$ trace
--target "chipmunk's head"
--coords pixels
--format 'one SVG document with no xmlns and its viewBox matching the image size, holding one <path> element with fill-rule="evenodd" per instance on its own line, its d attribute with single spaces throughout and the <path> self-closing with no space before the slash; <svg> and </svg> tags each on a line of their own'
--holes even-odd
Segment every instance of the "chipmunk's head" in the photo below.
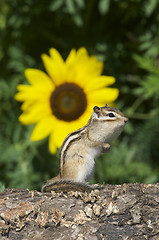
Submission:
<svg viewBox="0 0 159 240">
<path fill-rule="evenodd" d="M 93 108 L 94 111 L 92 115 L 92 121 L 93 121 L 96 128 L 97 132 L 99 135 L 99 137 L 105 136 L 106 140 L 107 141 L 109 142 L 114 139 L 118 137 L 121 132 L 122 132 L 123 128 L 128 120 L 120 111 L 114 108 L 110 107 L 109 108 L 107 104 L 103 107 L 94 106 L 96 107 Z"/>
</svg>

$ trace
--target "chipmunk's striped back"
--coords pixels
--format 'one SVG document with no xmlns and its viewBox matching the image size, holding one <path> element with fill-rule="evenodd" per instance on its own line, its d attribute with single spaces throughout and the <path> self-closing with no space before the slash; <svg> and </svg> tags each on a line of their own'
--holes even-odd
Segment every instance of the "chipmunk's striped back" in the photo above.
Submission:
<svg viewBox="0 0 159 240">
<path fill-rule="evenodd" d="M 82 134 L 84 134 L 87 129 L 87 127 L 89 123 L 89 121 L 84 127 L 77 130 L 69 134 L 65 139 L 61 147 L 59 157 L 59 170 L 61 173 L 61 169 L 65 162 L 66 152 L 67 152 L 69 147 L 76 141 L 80 140 L 82 136 Z"/>
</svg>

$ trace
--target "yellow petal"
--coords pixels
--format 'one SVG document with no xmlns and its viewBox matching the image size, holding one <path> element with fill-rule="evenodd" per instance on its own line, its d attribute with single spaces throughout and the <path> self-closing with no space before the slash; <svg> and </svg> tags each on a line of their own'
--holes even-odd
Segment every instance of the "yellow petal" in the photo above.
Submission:
<svg viewBox="0 0 159 240">
<path fill-rule="evenodd" d="M 63 68 L 61 64 L 60 66 L 59 63 L 48 56 L 46 54 L 42 54 L 42 59 L 46 70 L 56 86 L 62 84 L 65 80 L 65 69 L 63 64 Z"/>
<path fill-rule="evenodd" d="M 56 63 L 57 61 L 58 66 L 61 68 L 63 68 L 65 63 L 64 62 L 64 61 L 60 54 L 55 48 L 51 48 L 49 51 L 51 57 Z"/>
<path fill-rule="evenodd" d="M 103 62 L 97 60 L 96 56 L 89 56 L 87 51 L 84 47 L 80 48 L 77 52 L 77 56 L 76 65 L 80 73 L 80 69 L 82 65 L 83 66 L 81 70 L 82 71 L 87 72 L 89 74 L 97 76 L 101 74 L 103 70 L 104 65 Z"/>
<path fill-rule="evenodd" d="M 85 84 L 85 91 L 88 92 L 96 90 L 107 86 L 111 85 L 115 83 L 115 78 L 111 76 L 99 76 L 97 77 L 96 77 L 92 79 L 88 78 L 90 79 L 86 81 Z"/>
<path fill-rule="evenodd" d="M 54 139 L 53 141 L 54 137 L 54 132 L 52 132 L 49 137 L 49 149 L 52 154 L 55 154 L 57 150 L 57 146 L 55 144 Z"/>
<path fill-rule="evenodd" d="M 97 76 L 101 75 L 104 67 L 104 63 L 100 61 L 97 60 L 96 56 L 91 56 L 93 57 L 90 57 L 88 66 L 89 72 L 89 74 L 93 76 Z"/>
<path fill-rule="evenodd" d="M 36 125 L 32 133 L 31 138 L 32 141 L 36 141 L 41 140 L 48 136 L 51 132 L 54 127 L 54 121 L 55 123 L 53 116 L 48 116 L 48 117 L 41 119 Z"/>
<path fill-rule="evenodd" d="M 20 107 L 22 111 L 29 111 L 30 107 L 34 104 L 35 104 L 34 100 L 29 100 L 31 99 L 24 101 L 22 105 L 21 103 L 21 107 Z"/>
<path fill-rule="evenodd" d="M 92 92 L 89 93 L 87 97 L 88 97 L 89 101 L 89 102 L 96 103 L 96 101 L 104 103 L 111 102 L 112 102 L 116 100 L 119 94 L 119 90 L 116 88 L 105 88 L 103 89 L 102 89 Z"/>
<path fill-rule="evenodd" d="M 54 89 L 53 85 L 52 84 L 52 88 L 44 88 L 39 86 L 37 87 L 29 85 L 26 85 L 20 84 L 17 86 L 17 90 L 20 91 L 14 95 L 16 96 L 14 96 L 17 101 L 23 101 L 32 99 L 33 100 L 42 99 L 42 98 L 44 99 L 49 98 L 51 94 Z"/>
<path fill-rule="evenodd" d="M 34 124 L 35 123 L 39 121 L 39 116 L 32 113 L 33 112 L 28 113 L 24 112 L 19 116 L 18 120 L 24 125 Z"/>
<path fill-rule="evenodd" d="M 74 49 L 72 49 L 69 54 L 65 62 L 66 65 L 69 69 L 70 65 L 72 65 L 74 63 L 76 55 L 76 50 Z"/>
<path fill-rule="evenodd" d="M 96 57 L 94 56 L 88 56 L 88 53 L 86 49 L 82 47 L 77 52 L 73 49 L 70 54 L 66 60 L 66 79 L 68 82 L 72 82 L 76 83 L 81 86 L 85 86 L 86 82 L 88 78 L 91 79 L 101 74 L 103 70 L 103 63 L 98 61 Z"/>
<path fill-rule="evenodd" d="M 36 69 L 26 69 L 25 71 L 25 75 L 29 83 L 33 85 L 42 85 L 44 89 L 45 88 L 52 88 L 54 85 L 53 81 L 49 78 L 47 74 L 40 70 Z"/>
<path fill-rule="evenodd" d="M 19 120 L 22 124 L 27 125 L 35 123 L 41 120 L 41 119 L 46 117 L 47 116 L 52 115 L 51 107 L 50 107 L 49 103 L 41 102 L 42 103 L 37 102 L 29 106 L 29 109 L 25 109 L 27 110 L 25 111 L 20 115 Z"/>
<path fill-rule="evenodd" d="M 63 142 L 67 135 L 67 126 L 68 128 L 67 122 L 62 121 L 58 120 L 57 120 L 55 124 L 54 132 L 54 136 L 53 140 L 58 148 L 60 148 Z"/>
<path fill-rule="evenodd" d="M 77 58 L 79 59 L 83 58 L 84 59 L 89 58 L 88 53 L 86 48 L 82 47 L 78 49 L 77 52 Z"/>
</svg>

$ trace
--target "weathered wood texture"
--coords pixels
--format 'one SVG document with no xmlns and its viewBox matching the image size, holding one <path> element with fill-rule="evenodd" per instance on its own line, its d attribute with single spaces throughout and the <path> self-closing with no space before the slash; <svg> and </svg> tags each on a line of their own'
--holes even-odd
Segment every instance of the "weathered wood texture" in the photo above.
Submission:
<svg viewBox="0 0 159 240">
<path fill-rule="evenodd" d="M 41 193 L 36 191 L 32 191 L 20 189 L 6 189 L 4 192 L 0 193 L 0 239 L 3 240 L 9 239 L 16 240 L 28 240 L 26 239 L 39 240 L 61 239 L 68 240 L 74 239 L 81 240 L 105 240 L 103 239 L 112 240 L 142 240 L 146 239 L 155 240 L 159 240 L 159 184 L 150 185 L 136 184 L 126 184 L 122 185 L 107 185 L 100 189 L 87 193 L 76 192 L 62 193 Z"/>
</svg>

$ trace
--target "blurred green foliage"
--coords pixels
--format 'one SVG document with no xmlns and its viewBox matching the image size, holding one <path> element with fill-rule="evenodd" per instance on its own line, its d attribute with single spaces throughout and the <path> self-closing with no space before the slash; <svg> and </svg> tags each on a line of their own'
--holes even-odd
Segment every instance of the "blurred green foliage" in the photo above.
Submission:
<svg viewBox="0 0 159 240">
<path fill-rule="evenodd" d="M 112 145 L 111 152 L 96 160 L 95 172 L 92 182 L 102 182 L 115 184 L 126 182 L 132 182 L 153 183 L 159 181 L 159 27 L 158 0 L 88 0 L 23 0 L 19 1 L 1 0 L 0 7 L 0 121 L 0 191 L 7 187 L 20 187 L 34 189 L 39 189 L 44 181 L 56 175 L 58 171 L 58 153 L 54 157 L 49 153 L 47 139 L 40 142 L 30 142 L 30 136 L 33 126 L 22 126 L 17 120 L 20 113 L 20 104 L 13 100 L 17 84 L 26 82 L 24 75 L 24 69 L 33 67 L 44 70 L 39 56 L 43 53 L 48 53 L 49 47 L 56 47 L 65 58 L 72 48 L 86 47 L 90 54 L 96 54 L 99 59 L 105 63 L 104 75 L 114 75 L 117 80 L 115 87 L 120 88 L 120 95 L 117 101 L 117 107 L 129 117 L 125 130 L 119 138 Z"/>
</svg>

